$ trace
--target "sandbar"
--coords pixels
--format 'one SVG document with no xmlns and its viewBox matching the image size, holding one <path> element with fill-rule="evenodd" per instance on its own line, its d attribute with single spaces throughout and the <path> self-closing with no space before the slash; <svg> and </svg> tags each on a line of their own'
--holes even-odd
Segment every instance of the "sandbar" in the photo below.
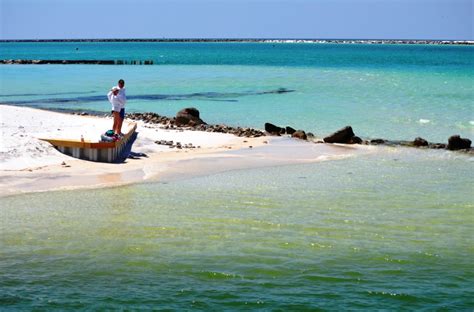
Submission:
<svg viewBox="0 0 474 312">
<path fill-rule="evenodd" d="M 267 136 L 256 138 L 239 137 L 231 134 L 217 133 L 177 129 L 166 129 L 162 126 L 138 121 L 137 137 L 132 146 L 132 154 L 141 156 L 127 158 L 124 162 L 116 163 L 95 162 L 77 159 L 61 153 L 50 144 L 39 138 L 61 138 L 78 139 L 83 138 L 90 141 L 98 141 L 101 134 L 111 128 L 112 119 L 108 117 L 83 116 L 25 107 L 5 105 L 0 105 L 0 197 L 23 193 L 70 189 L 107 187 L 151 181 L 160 181 L 191 178 L 197 176 L 232 170 L 313 162 L 347 157 L 370 150 L 369 146 L 353 146 L 330 144 L 316 144 L 286 137 L 275 137 Z M 178 149 L 154 143 L 161 140 L 171 140 L 200 148 Z M 131 121 L 127 119 L 124 123 L 125 129 L 131 125 Z"/>
</svg>

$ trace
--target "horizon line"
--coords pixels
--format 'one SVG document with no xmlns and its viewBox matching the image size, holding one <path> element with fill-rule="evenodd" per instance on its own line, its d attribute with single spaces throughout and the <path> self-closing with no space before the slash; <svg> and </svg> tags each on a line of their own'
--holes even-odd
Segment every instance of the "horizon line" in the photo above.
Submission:
<svg viewBox="0 0 474 312">
<path fill-rule="evenodd" d="M 414 43 L 421 42 L 452 42 L 469 43 L 474 44 L 474 40 L 464 39 L 405 39 L 401 38 L 393 39 L 365 38 L 277 38 L 279 37 L 271 38 L 244 38 L 246 37 L 238 38 L 205 38 L 207 37 L 197 38 L 192 37 L 186 38 L 167 38 L 163 37 L 161 38 L 60 38 L 52 39 L 48 38 L 36 39 L 0 39 L 0 42 L 106 42 L 110 41 L 115 42 L 131 42 L 135 41 L 150 42 L 199 42 L 197 41 L 206 42 L 230 42 L 234 41 L 239 42 L 243 42 L 247 41 L 251 42 L 274 41 L 301 41 L 324 42 L 339 42 L 356 41 L 363 42 L 367 41 L 382 42 Z"/>
</svg>

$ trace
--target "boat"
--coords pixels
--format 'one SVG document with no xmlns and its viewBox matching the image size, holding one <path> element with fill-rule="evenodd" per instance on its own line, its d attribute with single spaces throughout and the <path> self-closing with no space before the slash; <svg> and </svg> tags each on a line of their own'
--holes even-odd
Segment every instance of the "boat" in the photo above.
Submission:
<svg viewBox="0 0 474 312">
<path fill-rule="evenodd" d="M 135 138 L 137 123 L 131 123 L 129 131 L 119 140 L 112 142 L 96 142 L 81 140 L 60 139 L 46 138 L 39 138 L 40 140 L 48 142 L 61 152 L 72 157 L 85 160 L 110 163 L 117 162 L 127 157 L 124 153 L 125 149 L 130 141 Z"/>
</svg>

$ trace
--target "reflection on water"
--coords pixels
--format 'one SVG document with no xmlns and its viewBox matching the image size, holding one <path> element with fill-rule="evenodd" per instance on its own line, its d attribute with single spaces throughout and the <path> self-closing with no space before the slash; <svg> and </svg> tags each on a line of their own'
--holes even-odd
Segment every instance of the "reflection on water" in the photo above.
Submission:
<svg viewBox="0 0 474 312">
<path fill-rule="evenodd" d="M 220 101 L 237 102 L 233 97 L 238 97 L 255 95 L 280 94 L 294 92 L 294 90 L 289 90 L 284 88 L 280 88 L 275 90 L 261 91 L 235 92 L 202 92 L 187 94 L 153 94 L 131 95 L 126 96 L 128 100 L 145 100 L 149 101 L 164 100 L 178 101 L 185 100 L 203 100 Z M 30 100 L 9 100 L 4 102 L 0 101 L 0 104 L 21 105 L 27 105 L 34 106 L 48 104 L 63 104 L 65 105 L 73 103 L 77 104 L 80 103 L 103 102 L 106 95 L 96 95 L 94 96 L 83 96 L 63 98 L 38 98 Z M 62 93 L 40 94 L 27 94 L 1 95 L 1 97 L 22 97 L 52 95 L 79 94 L 76 92 L 64 92 Z M 86 93 L 94 93 L 92 92 L 83 92 Z"/>
</svg>

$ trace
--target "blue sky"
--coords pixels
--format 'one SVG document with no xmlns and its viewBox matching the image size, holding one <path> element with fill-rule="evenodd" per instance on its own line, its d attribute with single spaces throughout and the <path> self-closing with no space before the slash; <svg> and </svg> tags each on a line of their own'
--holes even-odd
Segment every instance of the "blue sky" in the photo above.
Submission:
<svg viewBox="0 0 474 312">
<path fill-rule="evenodd" d="M 81 0 L 0 0 L 0 39 L 66 39 L 89 38 L 365 38 L 388 39 L 456 39 L 473 40 L 473 0 L 154 0 Z"/>
</svg>

